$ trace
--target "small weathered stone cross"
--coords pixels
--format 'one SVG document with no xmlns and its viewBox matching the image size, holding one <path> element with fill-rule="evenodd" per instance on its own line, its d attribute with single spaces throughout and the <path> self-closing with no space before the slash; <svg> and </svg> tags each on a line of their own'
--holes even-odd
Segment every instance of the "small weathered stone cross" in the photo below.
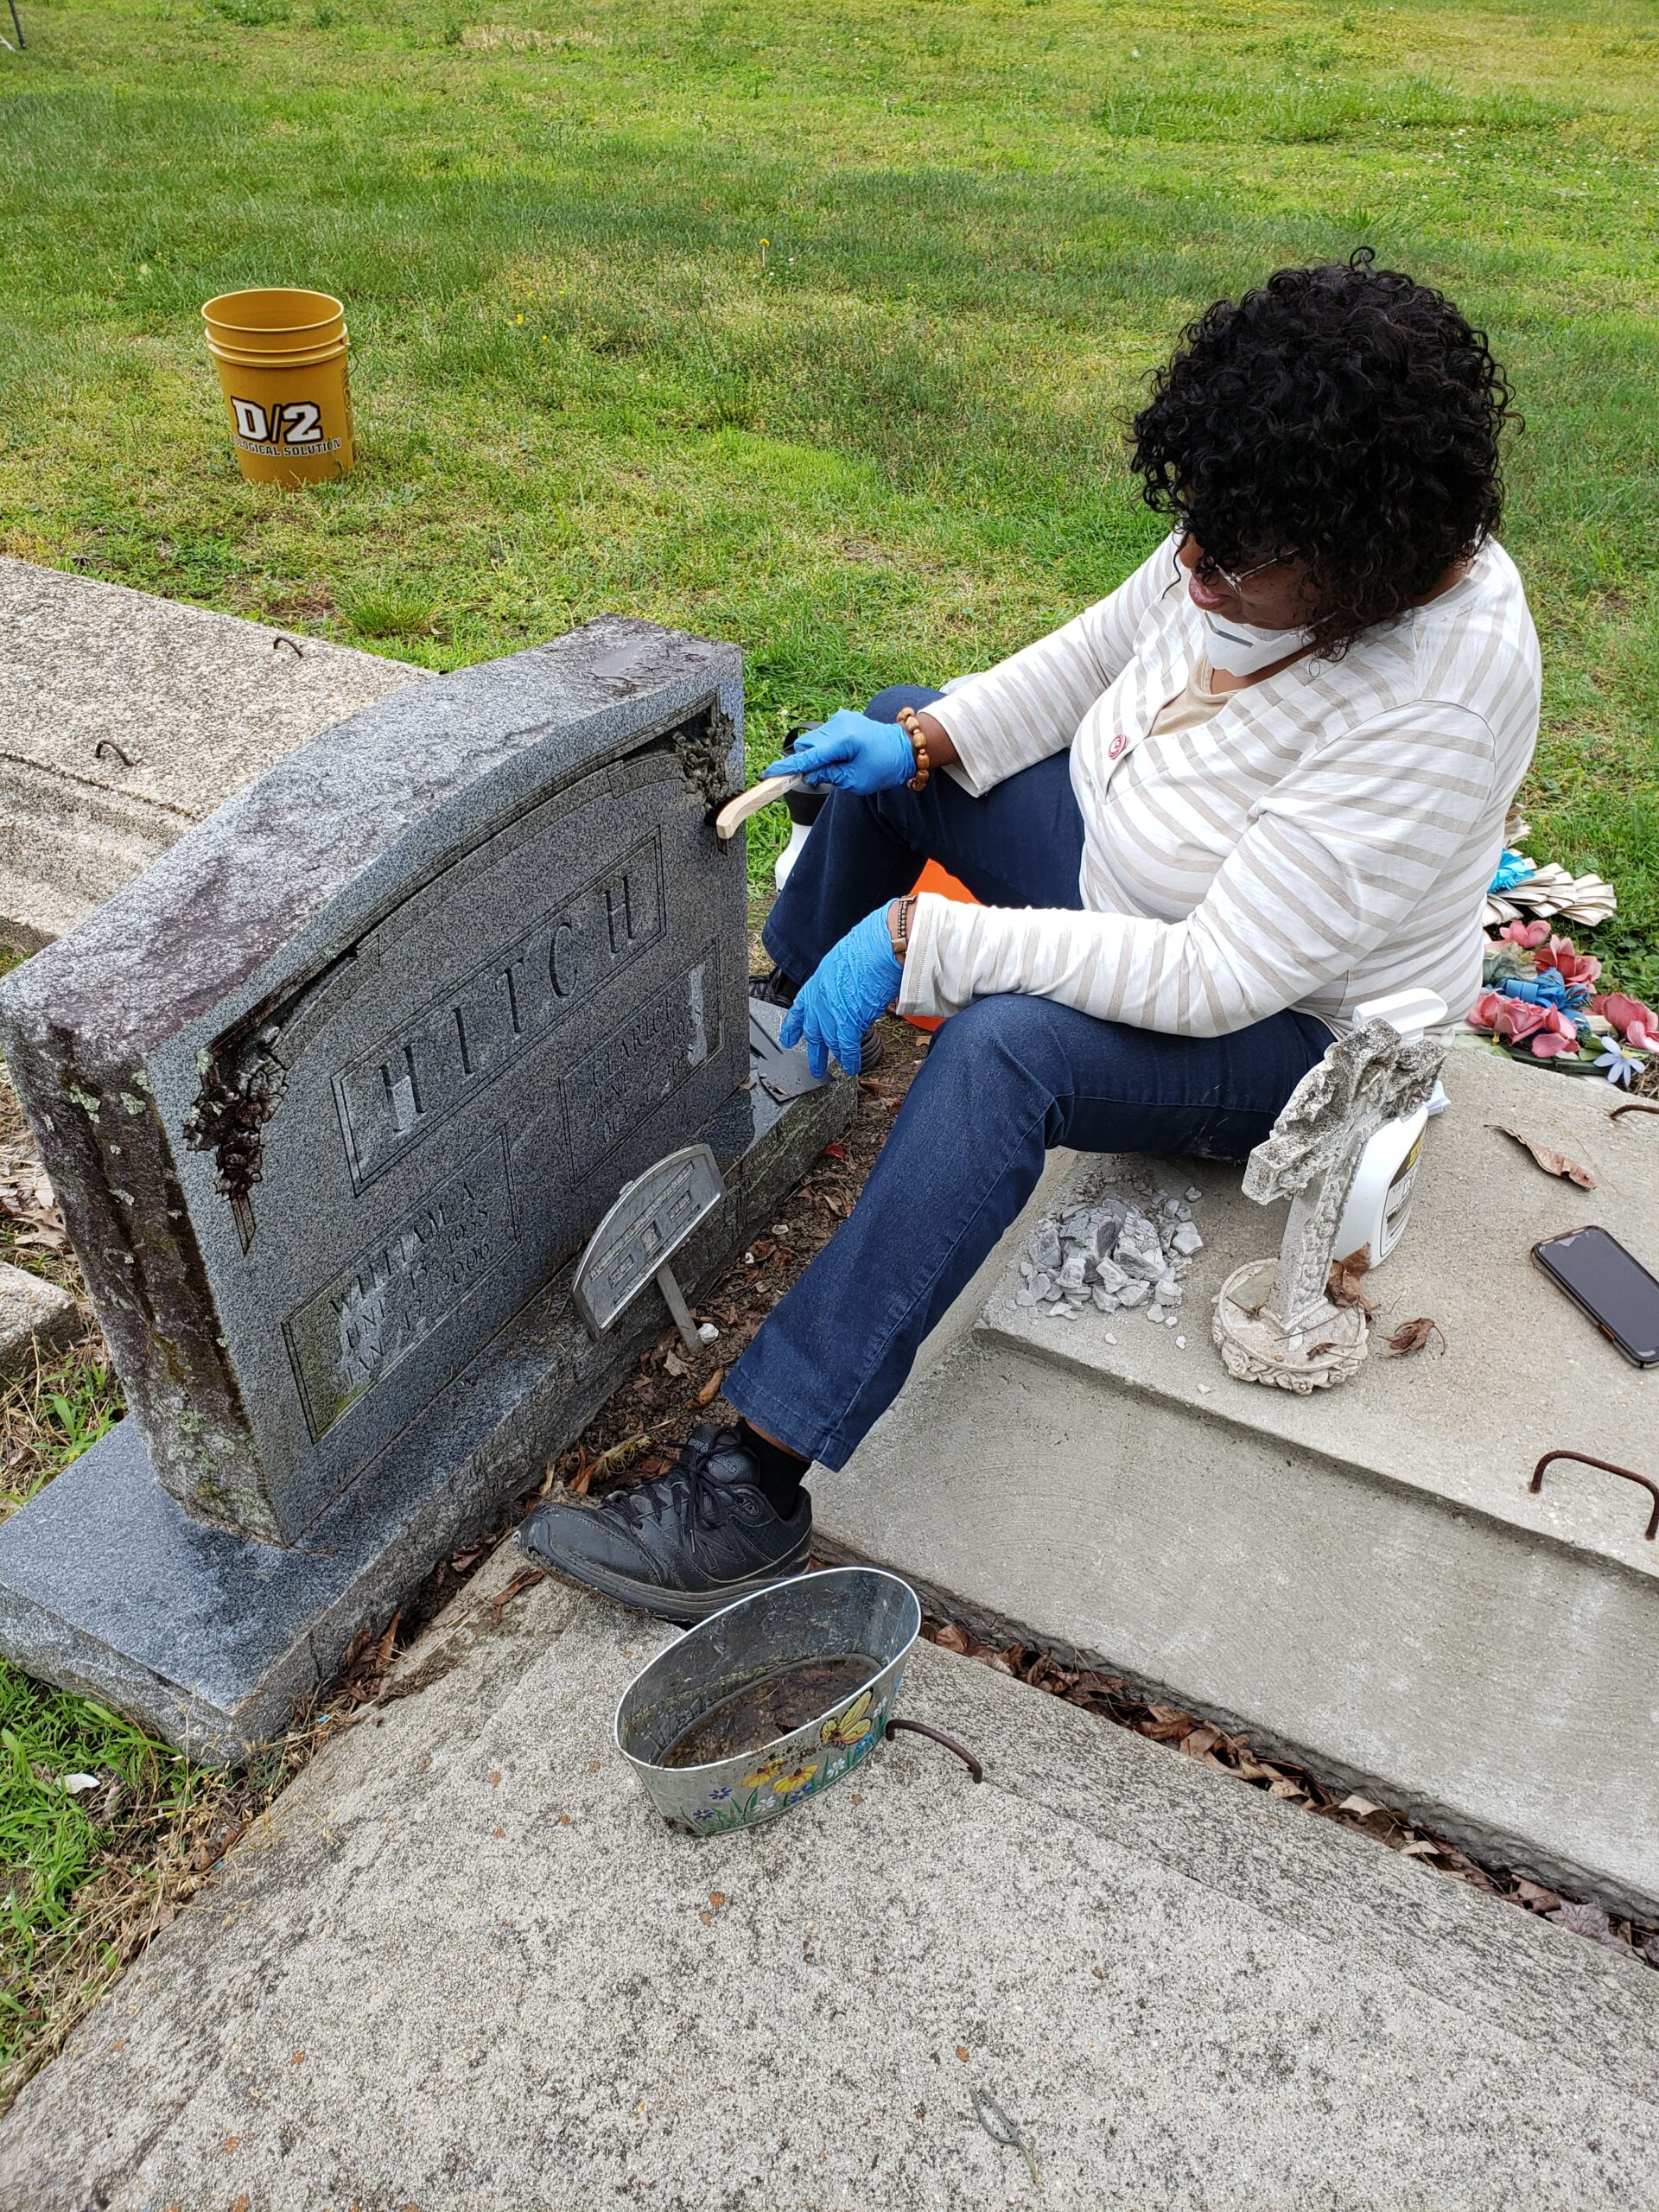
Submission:
<svg viewBox="0 0 1659 2212">
<path fill-rule="evenodd" d="M 1335 1041 L 1294 1091 L 1267 1139 L 1250 1154 L 1242 1185 L 1247 1196 L 1263 1205 L 1287 1197 L 1292 1203 L 1277 1262 L 1249 1262 L 1229 1276 L 1217 1301 L 1212 1332 L 1228 1371 L 1236 1376 L 1304 1393 L 1348 1379 L 1365 1357 L 1366 1319 L 1360 1307 L 1334 1306 L 1326 1292 L 1336 1237 L 1364 1147 L 1384 1124 L 1414 1110 L 1429 1098 L 1446 1054 L 1444 1046 L 1424 1037 L 1406 1041 L 1387 1021 L 1374 1018 Z"/>
</svg>

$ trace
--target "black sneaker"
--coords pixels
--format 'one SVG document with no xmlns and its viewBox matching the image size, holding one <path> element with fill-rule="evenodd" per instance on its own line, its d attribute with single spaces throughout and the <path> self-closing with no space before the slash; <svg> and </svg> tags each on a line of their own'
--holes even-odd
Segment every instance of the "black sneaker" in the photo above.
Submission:
<svg viewBox="0 0 1659 2212">
<path fill-rule="evenodd" d="M 766 1003 L 787 1008 L 793 1004 L 800 986 L 775 966 L 766 976 L 750 976 L 748 982 L 748 997 Z M 861 1045 L 861 1075 L 869 1074 L 884 1062 L 886 1047 L 878 1023 L 865 1030 Z"/>
<path fill-rule="evenodd" d="M 771 1583 L 805 1571 L 812 1524 L 810 1500 L 804 1491 L 791 1516 L 781 1518 L 757 1484 L 754 1463 L 732 1428 L 698 1427 L 667 1472 L 598 1502 L 553 1500 L 538 1507 L 525 1522 L 519 1538 L 527 1550 L 561 1574 L 664 1619 L 687 1625 Z"/>
<path fill-rule="evenodd" d="M 748 996 L 761 1002 L 786 1008 L 792 1005 L 799 988 L 798 985 L 775 965 L 766 975 L 750 975 L 748 981 Z"/>
</svg>

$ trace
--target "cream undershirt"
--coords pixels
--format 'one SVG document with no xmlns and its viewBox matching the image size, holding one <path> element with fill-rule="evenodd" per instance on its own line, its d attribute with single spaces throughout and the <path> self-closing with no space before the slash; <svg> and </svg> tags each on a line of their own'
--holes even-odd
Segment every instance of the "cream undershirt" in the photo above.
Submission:
<svg viewBox="0 0 1659 2212">
<path fill-rule="evenodd" d="M 1201 655 L 1195 660 L 1185 690 L 1168 701 L 1159 711 L 1149 728 L 1148 737 L 1160 738 L 1177 735 L 1209 722 L 1227 704 L 1231 694 L 1222 694 L 1209 688 L 1214 673 L 1206 656 Z"/>
</svg>

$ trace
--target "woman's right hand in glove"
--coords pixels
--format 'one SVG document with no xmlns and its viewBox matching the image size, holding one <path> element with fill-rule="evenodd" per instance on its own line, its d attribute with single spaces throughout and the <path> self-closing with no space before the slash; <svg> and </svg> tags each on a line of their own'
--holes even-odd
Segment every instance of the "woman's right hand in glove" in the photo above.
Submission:
<svg viewBox="0 0 1659 2212">
<path fill-rule="evenodd" d="M 867 796 L 907 784 L 916 772 L 916 756 L 910 740 L 896 724 L 878 721 L 855 710 L 840 709 L 823 724 L 805 734 L 788 755 L 766 766 L 763 776 L 800 775 L 813 787 L 828 786 Z"/>
</svg>

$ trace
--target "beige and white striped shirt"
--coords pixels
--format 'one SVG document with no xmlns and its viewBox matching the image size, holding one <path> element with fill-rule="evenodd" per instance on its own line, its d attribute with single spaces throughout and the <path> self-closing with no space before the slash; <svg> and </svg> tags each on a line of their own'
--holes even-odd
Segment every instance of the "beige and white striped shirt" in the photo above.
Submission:
<svg viewBox="0 0 1659 2212">
<path fill-rule="evenodd" d="M 1519 575 L 1501 545 L 1487 543 L 1455 587 L 1398 620 L 1366 632 L 1340 662 L 1306 659 L 1230 696 L 1211 721 L 1165 734 L 1154 728 L 1162 709 L 1183 692 L 1204 648 L 1201 619 L 1176 575 L 1172 539 L 1107 599 L 932 706 L 959 753 L 951 772 L 975 795 L 1065 747 L 1085 833 L 1079 886 L 1084 910 L 976 908 L 925 894 L 916 907 L 898 1006 L 900 1013 L 948 1014 L 994 993 L 1030 993 L 1148 1029 L 1192 1035 L 1223 1035 L 1292 1006 L 1342 1026 L 1359 1001 L 1399 988 L 1427 986 L 1460 1016 L 1480 987 L 1482 899 L 1501 851 L 1504 816 L 1532 755 L 1540 711 L 1540 652 Z"/>
</svg>

